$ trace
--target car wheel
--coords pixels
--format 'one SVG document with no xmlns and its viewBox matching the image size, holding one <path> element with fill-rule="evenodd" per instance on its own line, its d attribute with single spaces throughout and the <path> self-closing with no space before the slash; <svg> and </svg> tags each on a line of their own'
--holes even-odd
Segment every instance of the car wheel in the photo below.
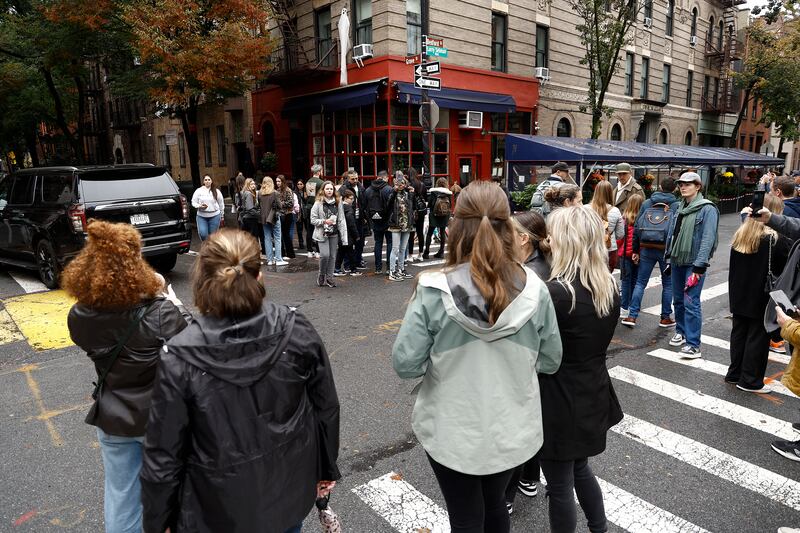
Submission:
<svg viewBox="0 0 800 533">
<path fill-rule="evenodd" d="M 167 254 L 155 256 L 148 258 L 152 266 L 157 270 L 164 273 L 170 272 L 175 267 L 177 260 L 177 253 L 170 253 L 172 254 Z"/>
<path fill-rule="evenodd" d="M 38 242 L 36 248 L 36 261 L 40 279 L 45 286 L 50 289 L 58 289 L 59 281 L 60 268 L 53 249 L 49 241 L 43 239 Z"/>
</svg>

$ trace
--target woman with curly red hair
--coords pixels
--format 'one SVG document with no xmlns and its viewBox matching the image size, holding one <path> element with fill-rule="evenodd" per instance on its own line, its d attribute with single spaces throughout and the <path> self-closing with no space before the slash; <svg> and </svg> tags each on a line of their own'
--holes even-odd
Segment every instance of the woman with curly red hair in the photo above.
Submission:
<svg viewBox="0 0 800 533">
<path fill-rule="evenodd" d="M 174 294 L 172 301 L 164 295 L 164 279 L 151 268 L 141 256 L 141 236 L 133 226 L 93 220 L 87 225 L 88 241 L 81 253 L 70 263 L 62 274 L 61 285 L 77 301 L 68 314 L 68 326 L 73 343 L 85 350 L 94 363 L 98 378 L 93 395 L 95 402 L 84 421 L 96 427 L 105 469 L 105 526 L 107 532 L 142 531 L 142 511 L 139 476 L 142 462 L 142 450 L 151 393 L 163 339 L 168 339 L 186 327 L 186 319 Z"/>
</svg>

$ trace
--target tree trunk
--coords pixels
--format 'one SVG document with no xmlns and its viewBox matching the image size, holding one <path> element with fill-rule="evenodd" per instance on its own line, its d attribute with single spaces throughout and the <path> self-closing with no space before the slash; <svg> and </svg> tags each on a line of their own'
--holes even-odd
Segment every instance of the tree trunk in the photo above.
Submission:
<svg viewBox="0 0 800 533">
<path fill-rule="evenodd" d="M 188 105 L 178 112 L 181 119 L 183 129 L 186 141 L 192 183 L 194 188 L 199 188 L 201 185 L 201 178 L 199 164 L 199 145 L 197 129 L 197 104 L 195 99 L 191 98 Z"/>
<path fill-rule="evenodd" d="M 602 113 L 601 109 L 595 109 L 592 114 L 592 126 L 591 139 L 597 139 L 600 137 L 602 124 Z"/>
<path fill-rule="evenodd" d="M 779 140 L 779 143 L 777 151 L 775 155 L 775 157 L 781 158 L 779 157 L 782 152 L 783 147 L 785 139 L 782 135 Z M 785 158 L 784 160 L 784 167 L 785 165 Z"/>
<path fill-rule="evenodd" d="M 40 70 L 45 80 L 49 92 L 53 100 L 56 117 L 56 122 L 72 149 L 76 160 L 80 165 L 83 161 L 83 151 L 82 146 L 78 145 L 75 137 L 70 130 L 64 112 L 63 104 L 61 98 L 50 71 L 46 68 L 42 67 Z"/>
<path fill-rule="evenodd" d="M 737 119 L 737 121 L 734 127 L 731 135 L 729 139 L 729 147 L 737 147 L 738 143 L 737 142 L 738 132 L 740 128 L 741 124 L 745 117 L 750 99 L 751 92 L 754 84 L 749 84 L 745 90 L 744 96 Z"/>
</svg>

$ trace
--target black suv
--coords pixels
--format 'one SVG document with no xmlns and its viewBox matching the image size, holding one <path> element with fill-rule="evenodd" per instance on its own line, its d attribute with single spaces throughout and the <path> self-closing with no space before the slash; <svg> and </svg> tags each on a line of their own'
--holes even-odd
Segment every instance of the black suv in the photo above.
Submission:
<svg viewBox="0 0 800 533">
<path fill-rule="evenodd" d="M 175 266 L 177 254 L 189 251 L 192 231 L 189 226 L 189 205 L 166 169 L 148 164 L 133 164 L 113 166 L 71 167 L 51 167 L 24 169 L 0 179 L 0 263 L 37 269 L 42 282 L 49 288 L 57 288 L 60 271 L 70 259 L 78 254 L 86 241 L 86 221 L 93 218 L 132 224 L 143 236 L 143 254 L 158 270 L 169 271 Z"/>
</svg>

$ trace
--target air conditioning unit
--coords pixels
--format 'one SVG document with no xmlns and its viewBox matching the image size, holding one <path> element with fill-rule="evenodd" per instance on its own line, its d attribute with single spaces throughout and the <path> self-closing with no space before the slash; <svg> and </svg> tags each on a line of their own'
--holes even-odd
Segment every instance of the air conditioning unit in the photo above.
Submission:
<svg viewBox="0 0 800 533">
<path fill-rule="evenodd" d="M 537 79 L 541 80 L 546 81 L 550 79 L 549 73 L 549 69 L 544 67 L 535 67 L 535 69 L 534 74 Z"/>
<path fill-rule="evenodd" d="M 651 28 L 653 22 L 651 17 L 645 17 L 644 20 L 644 27 L 649 28 Z"/>
<path fill-rule="evenodd" d="M 352 54 L 354 60 L 358 61 L 362 61 L 373 57 L 373 44 L 359 44 L 354 46 Z"/>
<path fill-rule="evenodd" d="M 690 37 L 690 46 L 696 46 L 697 42 L 697 36 L 694 35 Z"/>
<path fill-rule="evenodd" d="M 476 111 L 459 111 L 459 128 L 468 129 L 482 129 L 483 121 L 483 116 L 482 112 Z"/>
</svg>

